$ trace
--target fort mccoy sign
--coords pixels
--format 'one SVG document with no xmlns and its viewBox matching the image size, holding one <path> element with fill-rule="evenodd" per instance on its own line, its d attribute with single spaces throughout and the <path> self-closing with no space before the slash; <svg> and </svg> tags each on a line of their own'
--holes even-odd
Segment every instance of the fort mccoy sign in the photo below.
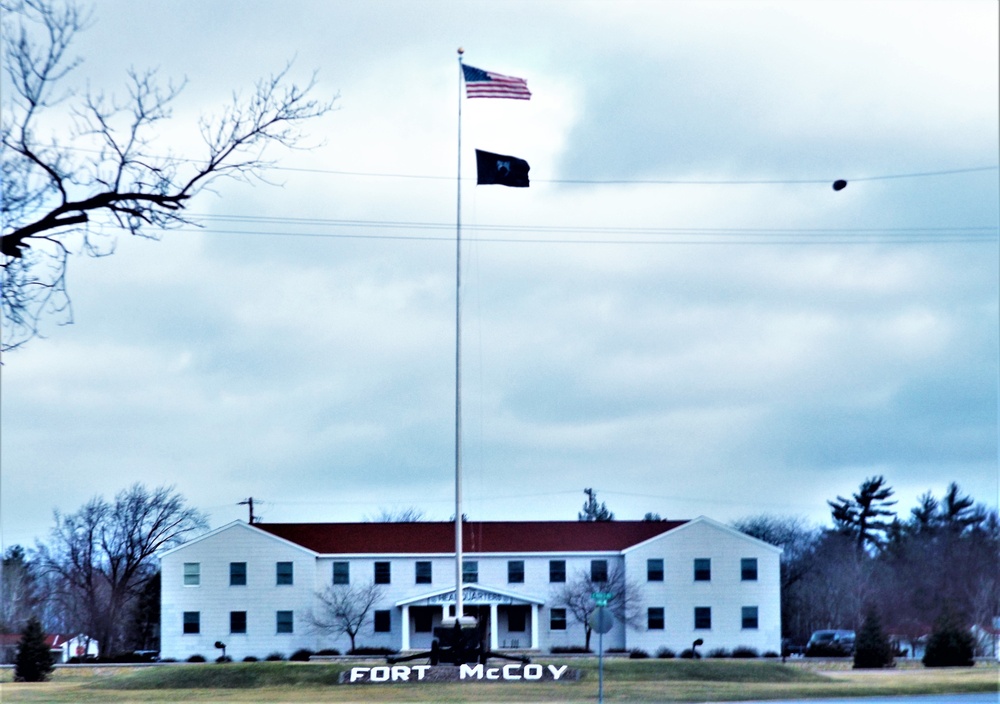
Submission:
<svg viewBox="0 0 1000 704">
<path fill-rule="evenodd" d="M 433 683 L 457 681 L 510 682 L 527 681 L 578 681 L 581 677 L 581 670 L 570 669 L 565 665 L 550 665 L 510 663 L 498 666 L 492 666 L 484 664 L 463 664 L 458 666 L 402 665 L 391 665 L 368 667 L 353 667 L 348 671 L 341 673 L 340 682 L 344 684 L 370 684 Z"/>
</svg>

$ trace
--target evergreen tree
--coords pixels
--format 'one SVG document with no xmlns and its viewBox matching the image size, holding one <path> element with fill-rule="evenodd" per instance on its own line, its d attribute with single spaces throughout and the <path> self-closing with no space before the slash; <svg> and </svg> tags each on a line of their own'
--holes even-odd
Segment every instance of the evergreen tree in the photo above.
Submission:
<svg viewBox="0 0 1000 704">
<path fill-rule="evenodd" d="M 578 520 L 586 522 L 601 521 L 610 521 L 614 519 L 614 514 L 609 510 L 604 502 L 598 503 L 596 499 L 596 490 L 587 487 L 584 491 L 588 498 L 584 504 L 583 509 L 578 515 Z"/>
<path fill-rule="evenodd" d="M 925 667 L 974 666 L 974 642 L 971 633 L 960 625 L 949 609 L 946 609 L 935 623 L 935 627 L 928 641 L 923 661 Z"/>
<path fill-rule="evenodd" d="M 54 660 L 47 643 L 45 635 L 40 622 L 33 616 L 28 622 L 19 641 L 15 662 L 14 681 L 25 682 L 37 682 L 44 681 L 53 669 Z"/>
<path fill-rule="evenodd" d="M 881 620 L 878 613 L 875 609 L 870 609 L 866 615 L 856 639 L 854 658 L 854 669 L 862 669 L 883 668 L 893 665 L 893 654 L 890 642 L 882 627 Z"/>
<path fill-rule="evenodd" d="M 857 552 L 861 554 L 869 547 L 879 550 L 884 545 L 885 535 L 890 529 L 891 522 L 884 520 L 895 515 L 890 507 L 898 502 L 889 500 L 895 491 L 887 485 L 884 476 L 875 476 L 867 479 L 849 499 L 838 495 L 837 501 L 827 501 L 831 509 L 833 521 L 838 530 L 854 539 Z"/>
</svg>

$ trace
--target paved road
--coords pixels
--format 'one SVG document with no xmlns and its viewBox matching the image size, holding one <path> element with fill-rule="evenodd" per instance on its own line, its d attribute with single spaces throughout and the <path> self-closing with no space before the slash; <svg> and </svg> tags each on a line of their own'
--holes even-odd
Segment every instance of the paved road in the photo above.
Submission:
<svg viewBox="0 0 1000 704">
<path fill-rule="evenodd" d="M 1000 694 L 994 693 L 976 693 L 974 694 L 956 694 L 880 697 L 861 697 L 797 700 L 772 700 L 747 702 L 741 704 L 794 704 L 800 702 L 804 704 L 1000 704 Z"/>
</svg>

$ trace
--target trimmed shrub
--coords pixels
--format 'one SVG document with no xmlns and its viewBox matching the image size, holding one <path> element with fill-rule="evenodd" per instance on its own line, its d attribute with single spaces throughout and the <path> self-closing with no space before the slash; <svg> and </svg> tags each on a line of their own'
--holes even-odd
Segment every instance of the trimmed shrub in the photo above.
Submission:
<svg viewBox="0 0 1000 704">
<path fill-rule="evenodd" d="M 14 680 L 20 682 L 40 682 L 45 681 L 54 668 L 54 659 L 46 642 L 46 638 L 40 622 L 37 618 L 33 617 L 27 623 L 19 641 L 15 659 Z"/>
<path fill-rule="evenodd" d="M 354 655 L 366 655 L 383 656 L 395 654 L 398 650 L 382 646 L 361 646 L 349 651 L 349 654 Z"/>
<path fill-rule="evenodd" d="M 741 645 L 733 649 L 731 657 L 736 658 L 755 658 L 759 657 L 758 651 L 755 648 Z"/>
<path fill-rule="evenodd" d="M 554 654 L 574 654 L 591 653 L 591 650 L 583 646 L 555 646 L 557 647 L 552 647 L 550 652 Z"/>
<path fill-rule="evenodd" d="M 194 654 L 189 656 L 186 661 L 190 663 L 203 663 L 207 661 L 204 655 L 198 654 Z"/>
<path fill-rule="evenodd" d="M 289 661 L 304 662 L 308 662 L 311 656 L 314 654 L 312 650 L 304 648 L 297 650 L 289 657 Z"/>
<path fill-rule="evenodd" d="M 629 659 L 645 659 L 649 658 L 649 653 L 642 649 L 636 648 L 629 651 Z"/>
<path fill-rule="evenodd" d="M 730 652 L 725 648 L 714 648 L 707 653 L 706 657 L 711 658 L 726 658 L 730 657 Z"/>
<path fill-rule="evenodd" d="M 778 653 L 774 651 L 765 651 L 762 656 L 762 657 L 767 658 L 776 658 L 780 657 L 779 653 Z"/>
<path fill-rule="evenodd" d="M 949 611 L 945 611 L 936 622 L 928 641 L 922 662 L 927 667 L 970 667 L 974 665 L 974 641 L 970 632 L 966 629 L 961 627 Z"/>
<path fill-rule="evenodd" d="M 684 659 L 700 659 L 701 655 L 695 649 L 687 648 L 682 650 L 678 657 Z"/>
<path fill-rule="evenodd" d="M 266 656 L 265 660 L 273 662 L 276 661 L 283 661 L 286 659 L 284 654 L 279 652 L 273 652 Z"/>
<path fill-rule="evenodd" d="M 233 661 L 230 656 L 226 655 L 227 656 L 220 656 L 214 661 L 219 664 L 230 663 Z"/>
<path fill-rule="evenodd" d="M 260 660 L 256 657 L 251 655 L 252 656 L 247 656 L 243 658 L 243 662 L 257 662 Z"/>
<path fill-rule="evenodd" d="M 672 659 L 676 657 L 676 653 L 671 649 L 666 647 L 662 647 L 657 650 L 656 657 L 662 659 Z"/>
<path fill-rule="evenodd" d="M 321 656 L 337 656 L 341 655 L 341 651 L 335 648 L 324 648 L 317 652 L 316 655 Z"/>
<path fill-rule="evenodd" d="M 857 669 L 877 669 L 891 666 L 893 662 L 893 653 L 889 639 L 882 627 L 880 618 L 877 611 L 872 609 L 867 612 L 856 638 L 853 667 Z"/>
</svg>

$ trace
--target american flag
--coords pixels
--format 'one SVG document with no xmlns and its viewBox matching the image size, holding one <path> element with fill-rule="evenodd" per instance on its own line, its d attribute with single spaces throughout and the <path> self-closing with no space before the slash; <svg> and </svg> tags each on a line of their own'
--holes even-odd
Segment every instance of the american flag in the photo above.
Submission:
<svg viewBox="0 0 1000 704">
<path fill-rule="evenodd" d="M 531 94 L 528 89 L 525 79 L 507 76 L 462 64 L 466 87 L 467 98 L 489 98 L 530 99 Z"/>
</svg>

